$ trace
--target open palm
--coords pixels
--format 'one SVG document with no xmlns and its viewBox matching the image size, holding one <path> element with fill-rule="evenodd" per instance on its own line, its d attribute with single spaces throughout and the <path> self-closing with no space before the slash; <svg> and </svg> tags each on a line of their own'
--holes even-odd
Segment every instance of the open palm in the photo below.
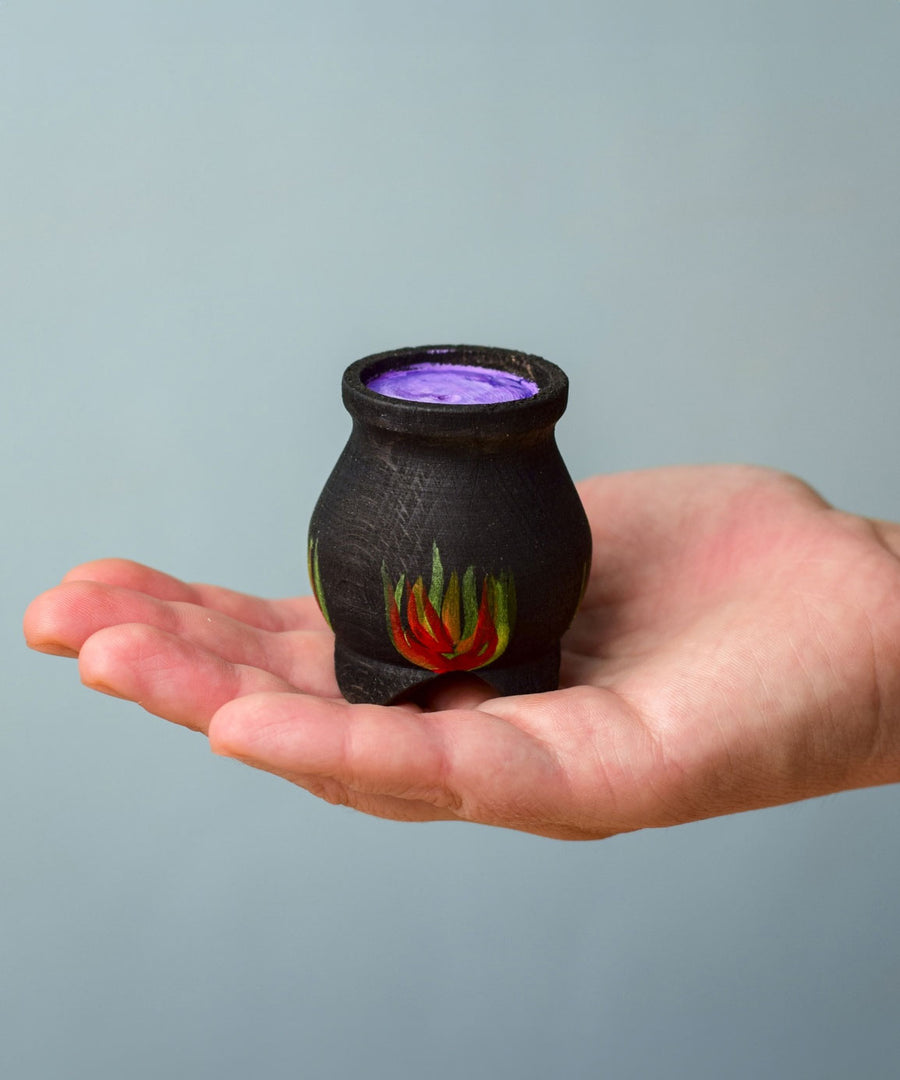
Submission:
<svg viewBox="0 0 900 1080">
<path fill-rule="evenodd" d="M 79 567 L 31 604 L 24 620 L 27 640 L 36 650 L 77 657 L 86 685 L 138 702 L 151 713 L 208 734 L 213 749 L 279 775 L 331 801 L 398 820 L 470 820 L 564 838 L 596 838 L 900 779 L 900 529 L 837 512 L 797 479 L 775 472 L 745 467 L 696 467 L 597 477 L 579 486 L 594 535 L 594 563 L 585 601 L 564 642 L 560 690 L 501 699 L 474 677 L 435 682 L 427 698 L 396 706 L 350 705 L 341 698 L 332 673 L 333 639 L 311 598 L 265 601 L 211 586 L 191 585 L 132 562 L 107 559 Z"/>
</svg>

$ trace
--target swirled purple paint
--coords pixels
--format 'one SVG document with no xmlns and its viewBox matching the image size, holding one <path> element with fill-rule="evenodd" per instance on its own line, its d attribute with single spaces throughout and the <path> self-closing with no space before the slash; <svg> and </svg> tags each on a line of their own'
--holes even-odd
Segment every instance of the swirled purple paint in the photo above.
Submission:
<svg viewBox="0 0 900 1080">
<path fill-rule="evenodd" d="M 499 369 L 470 365 L 430 362 L 421 362 L 401 368 L 380 373 L 367 382 L 367 388 L 385 396 L 420 402 L 461 405 L 488 404 L 523 399 L 536 395 L 539 386 L 524 377 Z"/>
</svg>

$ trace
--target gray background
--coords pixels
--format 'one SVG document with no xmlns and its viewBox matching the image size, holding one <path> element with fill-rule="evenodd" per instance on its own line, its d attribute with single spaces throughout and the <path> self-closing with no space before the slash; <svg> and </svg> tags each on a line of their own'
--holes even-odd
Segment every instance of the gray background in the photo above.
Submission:
<svg viewBox="0 0 900 1080">
<path fill-rule="evenodd" d="M 330 808 L 283 782 L 211 756 L 203 739 L 79 687 L 74 665 L 25 652 L 18 623 L 26 602 L 78 561 L 113 553 L 265 595 L 306 591 L 304 533 L 313 502 L 349 430 L 339 399 L 339 372 L 356 357 L 391 346 L 449 340 L 513 346 L 544 354 L 568 369 L 574 390 L 559 440 L 574 475 L 677 462 L 748 460 L 795 470 L 846 509 L 900 519 L 897 424 L 900 257 L 900 5 L 893 0 L 530 2 L 293 2 L 289 0 L 6 0 L 0 7 L 1 488 L 6 540 L 0 578 L 5 704 L 0 731 L 0 1073 L 15 1080 L 186 1077 L 895 1077 L 900 1046 L 899 789 L 890 787 L 583 846 L 460 825 L 401 826 Z"/>
</svg>

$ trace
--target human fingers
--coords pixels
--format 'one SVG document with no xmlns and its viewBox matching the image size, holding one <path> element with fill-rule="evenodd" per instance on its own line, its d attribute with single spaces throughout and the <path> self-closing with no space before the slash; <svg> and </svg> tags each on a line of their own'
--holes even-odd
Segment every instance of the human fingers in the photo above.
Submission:
<svg viewBox="0 0 900 1080">
<path fill-rule="evenodd" d="M 539 740 L 482 708 L 413 714 L 396 707 L 357 705 L 294 694 L 260 693 L 226 702 L 210 721 L 209 734 L 212 749 L 289 780 L 326 799 L 382 816 L 396 818 L 403 804 L 404 815 L 423 820 L 448 817 L 523 830 L 560 838 L 596 837 L 610 834 L 595 822 L 588 824 L 570 801 L 567 780 L 552 750 Z"/>
<path fill-rule="evenodd" d="M 147 711 L 193 730 L 205 732 L 210 719 L 225 703 L 241 696 L 265 691 L 289 693 L 294 689 L 286 681 L 271 673 L 251 666 L 234 663 L 193 643 L 154 627 L 142 624 L 120 624 L 102 629 L 87 639 L 80 652 L 79 668 L 82 681 L 90 688 L 138 703 Z"/>
<path fill-rule="evenodd" d="M 75 580 L 57 587 L 37 598 L 28 608 L 24 621 L 26 639 L 32 648 L 58 655 L 76 656 L 86 640 L 101 629 L 118 624 L 142 623 L 199 646 L 227 661 L 271 672 L 293 687 L 315 694 L 339 696 L 333 668 L 333 643 L 330 633 L 303 631 L 276 633 L 255 628 L 215 610 L 176 600 L 160 600 L 145 593 L 91 581 Z"/>
<path fill-rule="evenodd" d="M 312 596 L 278 600 L 264 599 L 214 585 L 188 583 L 170 575 L 130 560 L 113 558 L 84 563 L 70 570 L 63 578 L 64 583 L 81 580 L 96 581 L 131 589 L 164 600 L 179 601 L 201 605 L 221 612 L 257 628 L 274 631 L 307 629 L 312 630 L 326 629 L 326 624 Z"/>
</svg>

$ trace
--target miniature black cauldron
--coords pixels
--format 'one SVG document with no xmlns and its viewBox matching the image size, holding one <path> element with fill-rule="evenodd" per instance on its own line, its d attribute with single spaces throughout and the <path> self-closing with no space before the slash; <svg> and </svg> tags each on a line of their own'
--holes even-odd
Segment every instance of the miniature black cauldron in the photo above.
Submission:
<svg viewBox="0 0 900 1080">
<path fill-rule="evenodd" d="M 310 577 L 319 606 L 335 633 L 335 666 L 338 685 L 348 701 L 387 703 L 420 684 L 448 672 L 474 672 L 504 695 L 554 690 L 559 683 L 560 639 L 574 616 L 586 584 L 591 555 L 591 536 L 584 510 L 555 443 L 554 426 L 566 407 L 569 380 L 559 368 L 539 357 L 502 349 L 467 346 L 427 346 L 390 351 L 364 358 L 347 368 L 342 381 L 343 402 L 353 418 L 353 430 L 312 514 L 308 548 Z M 512 377 L 528 389 L 528 396 L 488 403 L 462 404 L 388 397 L 369 386 L 387 374 L 404 373 L 415 364 L 440 371 L 445 364 Z"/>
</svg>

